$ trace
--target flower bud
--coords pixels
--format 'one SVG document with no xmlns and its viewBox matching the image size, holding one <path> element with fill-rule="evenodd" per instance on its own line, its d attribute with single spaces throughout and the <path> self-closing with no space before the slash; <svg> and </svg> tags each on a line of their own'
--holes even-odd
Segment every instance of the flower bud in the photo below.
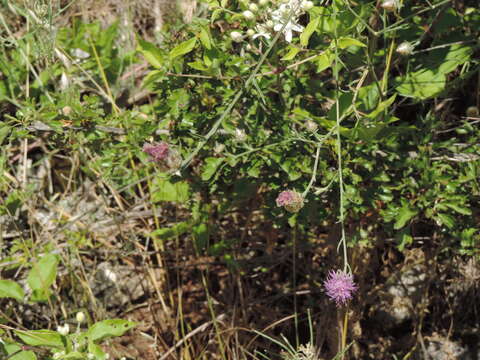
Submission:
<svg viewBox="0 0 480 360">
<path fill-rule="evenodd" d="M 401 55 L 404 56 L 408 56 L 412 54 L 414 48 L 413 45 L 408 42 L 404 41 L 406 42 L 403 42 L 397 47 L 396 52 Z"/>
<path fill-rule="evenodd" d="M 64 324 L 63 326 L 58 326 L 57 328 L 57 332 L 64 336 L 68 335 L 70 331 L 69 326 L 68 324 Z"/>
<path fill-rule="evenodd" d="M 280 193 L 277 198 L 276 201 L 277 206 L 282 206 L 288 211 L 293 213 L 297 213 L 303 207 L 304 203 L 303 196 L 297 192 L 292 190 L 287 190 Z"/>
<path fill-rule="evenodd" d="M 259 5 L 262 6 L 266 6 L 269 2 L 269 0 L 259 0 Z"/>
<path fill-rule="evenodd" d="M 240 32 L 236 31 L 232 31 L 230 34 L 231 37 L 233 41 L 238 43 L 242 41 L 243 40 L 243 36 Z"/>
<path fill-rule="evenodd" d="M 392 12 L 398 9 L 398 0 L 384 0 L 381 5 L 381 7 L 385 10 L 389 12 Z"/>
<path fill-rule="evenodd" d="M 244 18 L 245 18 L 245 19 L 250 21 L 255 19 L 255 16 L 252 11 L 248 10 L 247 10 L 242 13 Z"/>
<path fill-rule="evenodd" d="M 258 5 L 257 5 L 254 3 L 250 3 L 249 8 L 249 10 L 253 12 L 257 12 L 258 10 Z"/>
<path fill-rule="evenodd" d="M 76 315 L 76 321 L 80 324 L 84 322 L 86 318 L 85 314 L 82 312 L 78 312 Z"/>
<path fill-rule="evenodd" d="M 466 116 L 469 117 L 478 117 L 479 115 L 479 109 L 475 106 L 471 106 L 466 109 Z"/>
<path fill-rule="evenodd" d="M 307 11 L 313 8 L 314 6 L 314 5 L 313 1 L 303 1 L 301 5 L 302 10 Z"/>
<path fill-rule="evenodd" d="M 255 35 L 255 31 L 252 29 L 248 29 L 247 31 L 247 35 L 250 37 L 253 37 L 251 36 Z"/>
<path fill-rule="evenodd" d="M 66 106 L 62 108 L 62 114 L 65 116 L 67 116 L 71 114 L 72 112 L 72 108 L 70 106 Z"/>
<path fill-rule="evenodd" d="M 313 133 L 313 132 L 317 131 L 318 127 L 318 126 L 314 121 L 310 120 L 308 120 L 305 124 L 305 126 L 307 130 L 308 131 Z"/>
<path fill-rule="evenodd" d="M 247 139 L 247 135 L 243 129 L 238 129 L 238 127 L 235 131 L 235 140 L 238 142 L 243 142 Z"/>
</svg>

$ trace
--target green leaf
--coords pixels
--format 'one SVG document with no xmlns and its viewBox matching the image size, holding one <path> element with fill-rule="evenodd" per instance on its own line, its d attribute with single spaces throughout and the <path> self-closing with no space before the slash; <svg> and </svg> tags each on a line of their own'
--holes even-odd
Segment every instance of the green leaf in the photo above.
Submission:
<svg viewBox="0 0 480 360">
<path fill-rule="evenodd" d="M 194 49 L 195 46 L 197 41 L 196 37 L 195 37 L 181 43 L 171 50 L 169 54 L 170 59 L 173 59 L 179 56 L 182 56 L 190 52 Z"/>
<path fill-rule="evenodd" d="M 397 230 L 403 228 L 407 223 L 410 220 L 419 212 L 415 209 L 411 209 L 407 204 L 404 204 L 402 208 L 400 208 L 398 212 L 397 219 L 394 225 L 394 229 Z"/>
<path fill-rule="evenodd" d="M 134 327 L 136 324 L 133 322 L 121 319 L 110 319 L 108 320 L 100 321 L 91 326 L 87 333 L 88 339 L 93 342 L 101 340 L 107 338 L 117 336 L 121 336 L 127 331 Z"/>
<path fill-rule="evenodd" d="M 366 116 L 367 117 L 371 119 L 373 119 L 377 117 L 378 115 L 382 113 L 394 102 L 397 95 L 398 94 L 395 94 L 388 99 L 380 103 L 375 110 Z"/>
<path fill-rule="evenodd" d="M 420 100 L 422 100 L 430 98 L 440 94 L 444 90 L 446 81 L 445 75 L 442 73 L 434 72 L 431 70 L 421 69 L 421 70 L 407 74 L 407 76 L 400 79 L 396 79 L 398 85 L 396 88 L 397 92 L 406 97 L 411 97 Z"/>
<path fill-rule="evenodd" d="M 198 60 L 197 60 L 193 62 L 188 62 L 187 65 L 196 70 L 203 71 L 207 71 L 208 69 L 208 67 L 202 62 Z"/>
<path fill-rule="evenodd" d="M 107 357 L 105 353 L 100 346 L 96 344 L 91 341 L 89 341 L 88 346 L 88 352 L 94 355 L 95 356 L 95 360 L 107 360 Z"/>
<path fill-rule="evenodd" d="M 25 295 L 23 290 L 19 284 L 13 281 L 9 280 L 0 280 L 0 298 L 14 298 L 20 301 L 22 301 L 23 300 Z"/>
<path fill-rule="evenodd" d="M 167 240 L 181 235 L 187 232 L 191 229 L 191 224 L 188 222 L 179 222 L 181 223 L 177 223 L 171 227 L 167 228 L 163 228 L 154 230 L 150 235 L 155 236 L 162 240 Z"/>
<path fill-rule="evenodd" d="M 310 38 L 313 33 L 317 28 L 319 24 L 320 18 L 318 15 L 316 18 L 312 19 L 301 34 L 300 37 L 300 42 L 302 46 L 307 46 Z"/>
<path fill-rule="evenodd" d="M 57 272 L 57 268 L 59 260 L 58 256 L 53 254 L 47 254 L 40 259 L 33 267 L 30 271 L 27 278 L 27 282 L 31 289 L 34 290 L 43 291 L 47 289 L 52 285 L 55 280 Z"/>
<path fill-rule="evenodd" d="M 33 346 L 45 346 L 57 348 L 64 348 L 64 344 L 61 336 L 58 332 L 50 330 L 32 330 L 28 331 L 14 330 L 16 334 L 22 341 L 28 345 Z"/>
<path fill-rule="evenodd" d="M 37 360 L 37 358 L 33 351 L 23 351 L 17 352 L 22 349 L 19 345 L 15 344 L 7 344 L 6 343 L 5 348 L 7 355 L 10 355 L 17 354 L 8 358 L 8 360 Z M 2 355 L 1 352 L 0 355 Z M 1 345 L 0 348 L 1 350 Z"/>
<path fill-rule="evenodd" d="M 341 49 L 344 49 L 350 46 L 366 47 L 366 45 L 358 40 L 353 38 L 346 37 L 342 37 L 337 40 L 337 47 Z M 333 40 L 330 46 L 334 48 L 335 47 L 335 43 Z"/>
<path fill-rule="evenodd" d="M 199 36 L 201 42 L 204 47 L 209 50 L 212 47 L 211 44 L 210 36 L 208 32 L 205 28 L 201 28 Z"/>
<path fill-rule="evenodd" d="M 288 47 L 289 51 L 281 58 L 281 60 L 286 61 L 292 60 L 300 51 L 301 49 L 297 47 L 291 46 Z"/>
<path fill-rule="evenodd" d="M 189 184 L 184 181 L 180 181 L 173 183 L 165 179 L 157 178 L 153 185 L 152 198 L 154 202 L 166 201 L 170 201 L 182 203 L 188 201 L 190 197 Z"/>
<path fill-rule="evenodd" d="M 149 63 L 156 68 L 162 68 L 165 61 L 161 52 L 160 49 L 153 44 L 142 39 L 138 38 L 138 42 L 137 51 L 141 52 L 142 54 Z"/>
<path fill-rule="evenodd" d="M 315 58 L 315 62 L 317 63 L 317 67 L 316 72 L 318 73 L 323 71 L 331 66 L 335 58 L 335 56 L 332 51 L 328 50 L 326 50 L 326 51 Z"/>
<path fill-rule="evenodd" d="M 201 177 L 203 181 L 207 181 L 214 175 L 218 168 L 223 162 L 225 158 L 220 158 L 210 157 L 205 159 L 205 162 L 202 168 Z"/>
<path fill-rule="evenodd" d="M 443 204 L 455 211 L 461 214 L 466 215 L 472 215 L 472 211 L 468 208 L 455 203 L 445 202 L 441 203 Z"/>
<path fill-rule="evenodd" d="M 459 66 L 470 60 L 470 58 L 473 52 L 472 47 L 458 44 L 456 45 L 452 45 L 449 49 L 448 53 L 445 55 L 441 53 L 439 55 L 439 64 L 438 71 L 445 74 L 449 73 L 454 70 Z"/>
<path fill-rule="evenodd" d="M 448 228 L 452 228 L 455 226 L 455 222 L 454 218 L 449 215 L 441 213 L 437 213 L 435 217 L 437 221 L 438 222 L 442 225 L 444 225 L 448 227 Z"/>
</svg>

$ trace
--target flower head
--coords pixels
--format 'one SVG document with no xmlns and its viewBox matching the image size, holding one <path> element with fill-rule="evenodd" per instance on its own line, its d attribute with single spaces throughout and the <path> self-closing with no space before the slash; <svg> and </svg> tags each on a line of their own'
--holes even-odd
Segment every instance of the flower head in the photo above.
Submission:
<svg viewBox="0 0 480 360">
<path fill-rule="evenodd" d="M 57 332 L 64 336 L 68 335 L 70 331 L 69 325 L 67 324 L 62 325 L 64 326 L 58 326 L 57 328 Z"/>
<path fill-rule="evenodd" d="M 161 161 L 166 159 L 169 155 L 169 146 L 168 144 L 164 142 L 159 142 L 161 143 L 151 144 L 144 144 L 143 149 L 143 151 L 152 157 L 154 161 Z"/>
<path fill-rule="evenodd" d="M 404 42 L 403 42 L 397 47 L 396 52 L 401 55 L 406 56 L 411 55 L 413 51 L 414 48 L 412 44 L 406 41 Z"/>
<path fill-rule="evenodd" d="M 232 31 L 230 34 L 231 37 L 233 41 L 238 43 L 242 41 L 243 41 L 243 36 L 241 32 L 236 31 Z"/>
<path fill-rule="evenodd" d="M 287 211 L 295 213 L 299 211 L 304 205 L 303 196 L 297 192 L 293 190 L 287 190 L 281 192 L 278 196 L 276 200 L 277 206 L 283 206 Z"/>
<path fill-rule="evenodd" d="M 340 270 L 335 271 L 331 270 L 328 275 L 326 280 L 324 281 L 324 285 L 326 292 L 327 296 L 332 300 L 336 302 L 337 306 L 345 305 L 347 301 L 351 299 L 353 294 L 357 289 L 357 287 L 353 280 L 353 275 L 344 271 Z"/>
</svg>

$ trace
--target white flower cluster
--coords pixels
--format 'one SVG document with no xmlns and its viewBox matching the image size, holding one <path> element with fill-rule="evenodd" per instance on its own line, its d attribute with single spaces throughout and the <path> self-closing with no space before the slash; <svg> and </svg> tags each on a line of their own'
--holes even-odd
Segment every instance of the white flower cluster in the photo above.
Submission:
<svg viewBox="0 0 480 360">
<path fill-rule="evenodd" d="M 273 33 L 282 31 L 286 41 L 291 42 L 293 38 L 293 32 L 301 33 L 305 28 L 298 23 L 299 17 L 314 6 L 313 1 L 305 0 L 258 0 L 258 4 L 252 2 L 248 5 L 248 9 L 242 13 L 243 17 L 250 23 L 256 22 L 254 29 L 248 29 L 245 35 L 238 31 L 234 31 L 230 33 L 232 40 L 236 42 L 241 42 L 247 36 L 253 39 L 263 37 L 267 39 L 271 38 Z"/>
</svg>

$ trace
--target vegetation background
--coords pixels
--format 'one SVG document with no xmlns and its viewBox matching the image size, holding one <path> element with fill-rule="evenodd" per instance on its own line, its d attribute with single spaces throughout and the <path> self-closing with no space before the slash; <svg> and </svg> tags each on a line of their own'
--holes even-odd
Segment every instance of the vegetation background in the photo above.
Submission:
<svg viewBox="0 0 480 360">
<path fill-rule="evenodd" d="M 49 359 L 336 359 L 479 359 L 479 249 L 480 84 L 479 59 L 480 11 L 477 0 L 376 1 L 372 0 L 315 0 L 297 15 L 288 17 L 302 27 L 289 43 L 286 26 L 274 32 L 266 23 L 280 1 L 120 1 L 0 0 L 0 38 L 0 358 L 14 360 Z M 341 243 L 348 246 L 348 264 L 358 288 L 348 307 L 338 307 L 327 298 L 322 284 L 330 270 L 344 267 Z M 180 160 L 166 169 L 151 161 L 142 146 L 157 142 L 167 143 Z M 276 205 L 275 199 L 285 189 L 302 193 L 303 207 L 293 214 Z"/>
</svg>

